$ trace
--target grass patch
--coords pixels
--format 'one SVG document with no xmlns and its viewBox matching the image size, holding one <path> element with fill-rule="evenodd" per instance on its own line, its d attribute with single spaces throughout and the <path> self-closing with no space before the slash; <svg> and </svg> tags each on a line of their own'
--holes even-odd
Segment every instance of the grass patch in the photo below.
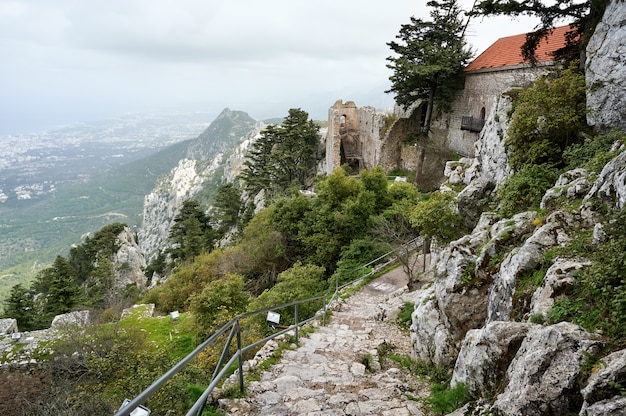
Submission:
<svg viewBox="0 0 626 416">
<path fill-rule="evenodd" d="M 415 308 L 415 304 L 412 302 L 405 302 L 401 308 L 397 318 L 398 322 L 401 327 L 408 330 L 412 322 L 412 314 Z"/>
<path fill-rule="evenodd" d="M 134 311 L 131 315 L 121 320 L 118 325 L 121 329 L 130 330 L 140 330 L 145 333 L 147 342 L 151 344 L 157 349 L 165 349 L 170 353 L 172 358 L 181 359 L 191 352 L 195 347 L 195 342 L 194 319 L 191 313 L 186 312 L 181 314 L 177 320 L 173 320 L 169 317 L 152 317 L 148 318 L 142 317 L 140 310 Z"/>
</svg>

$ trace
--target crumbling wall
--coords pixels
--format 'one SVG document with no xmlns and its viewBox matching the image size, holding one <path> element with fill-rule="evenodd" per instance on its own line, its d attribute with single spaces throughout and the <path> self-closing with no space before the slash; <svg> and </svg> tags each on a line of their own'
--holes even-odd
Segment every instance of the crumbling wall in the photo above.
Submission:
<svg viewBox="0 0 626 416">
<path fill-rule="evenodd" d="M 348 163 L 356 172 L 362 169 L 367 169 L 379 165 L 382 142 L 380 137 L 384 122 L 385 115 L 368 106 L 364 107 L 357 107 L 353 101 L 346 101 L 339 100 L 329 109 L 328 128 L 326 139 L 326 172 L 330 174 L 334 168 Z"/>
</svg>

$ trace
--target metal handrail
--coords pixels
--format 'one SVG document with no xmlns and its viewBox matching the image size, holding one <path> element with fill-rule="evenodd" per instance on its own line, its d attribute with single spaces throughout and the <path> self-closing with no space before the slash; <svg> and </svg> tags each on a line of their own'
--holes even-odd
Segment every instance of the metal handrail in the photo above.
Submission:
<svg viewBox="0 0 626 416">
<path fill-rule="evenodd" d="M 385 268 L 397 261 L 393 255 L 399 248 L 377 258 L 362 266 L 335 276 L 335 284 L 329 288 L 321 295 L 237 315 L 219 329 L 190 353 L 133 399 L 117 411 L 113 416 L 127 416 L 144 403 L 168 381 L 180 371 L 193 359 L 220 336 L 230 330 L 230 333 L 208 387 L 187 413 L 186 416 L 197 416 L 201 414 L 211 393 L 233 364 L 238 360 L 239 389 L 244 392 L 243 367 L 243 354 L 260 345 L 283 334 L 294 331 L 296 340 L 298 342 L 299 328 L 322 315 L 324 327 L 326 323 L 326 315 L 329 306 L 338 299 L 339 292 L 346 287 L 355 284 Z M 242 348 L 241 343 L 241 332 L 240 321 L 245 318 L 276 310 L 290 307 L 294 307 L 295 311 L 294 315 L 295 319 L 294 324 L 274 333 L 267 337 Z M 307 302 L 312 302 L 323 299 L 323 308 L 313 316 L 302 321 L 298 322 L 298 305 Z M 361 276 L 346 283 L 339 285 L 340 277 L 353 273 L 360 270 Z M 227 362 L 223 363 L 230 348 L 232 340 L 236 334 L 237 341 L 237 350 Z M 403 245 L 417 249 L 420 245 L 421 236 Z M 368 273 L 364 271 L 372 265 L 376 265 Z M 386 257 L 390 257 L 385 263 L 377 264 Z"/>
</svg>

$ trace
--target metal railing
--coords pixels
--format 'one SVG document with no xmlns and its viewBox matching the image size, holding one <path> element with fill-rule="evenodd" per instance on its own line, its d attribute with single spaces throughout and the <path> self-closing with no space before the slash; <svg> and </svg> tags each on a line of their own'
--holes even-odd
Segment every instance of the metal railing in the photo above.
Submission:
<svg viewBox="0 0 626 416">
<path fill-rule="evenodd" d="M 178 373 L 201 352 L 223 335 L 229 333 L 227 340 L 208 386 L 192 407 L 187 411 L 186 416 L 199 416 L 203 411 L 209 397 L 215 388 L 236 362 L 238 367 L 238 379 L 240 391 L 244 392 L 243 358 L 244 354 L 274 338 L 292 331 L 294 332 L 296 343 L 299 339 L 299 328 L 321 316 L 325 327 L 328 308 L 338 299 L 341 290 L 379 272 L 397 261 L 395 255 L 397 249 L 379 257 L 360 267 L 336 276 L 334 284 L 323 294 L 313 297 L 238 315 L 229 321 L 137 396 L 117 411 L 114 416 L 127 416 L 142 405 L 166 383 Z M 294 306 L 294 323 L 268 336 L 242 348 L 240 320 L 257 315 Z M 299 315 L 298 306 L 310 302 L 320 301 L 324 301 L 322 307 L 313 317 L 299 321 Z M 420 236 L 404 245 L 414 250 L 420 247 Z M 224 362 L 231 348 L 233 339 L 236 339 L 236 350 L 228 361 Z M 340 283 L 342 276 L 358 274 L 360 276 L 345 283 Z"/>
</svg>

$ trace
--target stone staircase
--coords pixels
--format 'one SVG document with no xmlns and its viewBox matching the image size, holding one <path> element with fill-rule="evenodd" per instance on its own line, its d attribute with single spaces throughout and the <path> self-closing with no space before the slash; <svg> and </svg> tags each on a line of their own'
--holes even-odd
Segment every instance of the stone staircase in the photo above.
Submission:
<svg viewBox="0 0 626 416">
<path fill-rule="evenodd" d="M 220 410 L 228 415 L 307 415 L 311 416 L 356 415 L 408 416 L 425 414 L 420 402 L 413 398 L 427 396 L 429 392 L 427 384 L 412 377 L 404 369 L 393 366 L 394 362 L 387 359 L 380 359 L 379 351 L 388 350 L 394 354 L 410 355 L 411 346 L 408 331 L 402 331 L 395 322 L 399 308 L 413 297 L 406 290 L 406 276 L 400 267 L 362 287 L 359 292 L 338 303 L 327 326 L 318 326 L 314 332 L 300 338 L 299 346 L 284 351 L 279 362 L 261 375 L 260 381 L 247 383 L 247 395 L 243 399 L 219 399 Z M 271 340 L 245 367 L 252 368 L 278 348 L 279 343 Z"/>
</svg>

